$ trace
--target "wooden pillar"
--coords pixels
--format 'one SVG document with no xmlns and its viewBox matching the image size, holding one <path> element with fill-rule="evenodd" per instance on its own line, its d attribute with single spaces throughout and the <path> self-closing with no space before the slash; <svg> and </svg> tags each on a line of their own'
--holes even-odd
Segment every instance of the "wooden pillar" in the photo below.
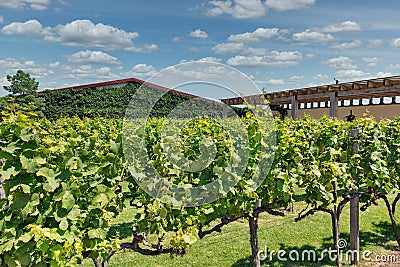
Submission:
<svg viewBox="0 0 400 267">
<path fill-rule="evenodd" d="M 223 105 L 223 115 L 222 113 L 223 118 L 227 118 L 228 116 L 228 105 L 224 104 Z"/>
<path fill-rule="evenodd" d="M 332 119 L 337 118 L 338 114 L 338 107 L 337 92 L 331 92 L 330 95 L 330 118 Z"/>
<path fill-rule="evenodd" d="M 356 194 L 350 201 L 350 248 L 353 252 L 351 262 L 352 265 L 358 265 L 360 260 L 360 256 L 359 233 L 359 198 L 357 190 L 352 190 L 352 194 Z M 353 153 L 359 153 L 359 145 L 358 141 L 354 141 L 352 148 Z M 359 129 L 352 129 L 349 134 L 353 137 L 358 138 L 359 134 Z M 353 177 L 354 181 L 358 179 L 358 175 L 356 172 Z"/>
<path fill-rule="evenodd" d="M 298 105 L 297 96 L 293 95 L 295 96 L 292 96 L 291 103 L 291 115 L 292 119 L 297 119 L 298 111 Z"/>
<path fill-rule="evenodd" d="M 0 177 L 0 199 L 6 199 L 7 197 L 5 193 L 5 191 L 3 187 L 4 179 L 1 179 Z"/>
</svg>

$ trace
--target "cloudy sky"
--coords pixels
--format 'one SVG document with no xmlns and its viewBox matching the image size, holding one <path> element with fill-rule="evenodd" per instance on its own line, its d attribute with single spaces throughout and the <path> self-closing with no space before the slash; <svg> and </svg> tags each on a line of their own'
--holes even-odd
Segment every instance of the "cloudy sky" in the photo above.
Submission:
<svg viewBox="0 0 400 267">
<path fill-rule="evenodd" d="M 185 62 L 199 60 L 223 63 L 235 68 L 251 77 L 259 87 L 271 91 L 290 89 L 333 83 L 335 78 L 342 82 L 385 76 L 398 75 L 400 67 L 400 1 L 342 0 L 329 1 L 315 0 L 195 0 L 191 1 L 97 0 L 0 0 L 0 85 L 7 85 L 6 75 L 15 74 L 18 69 L 28 72 L 39 81 L 41 90 L 132 77 L 145 80 L 166 67 Z"/>
</svg>

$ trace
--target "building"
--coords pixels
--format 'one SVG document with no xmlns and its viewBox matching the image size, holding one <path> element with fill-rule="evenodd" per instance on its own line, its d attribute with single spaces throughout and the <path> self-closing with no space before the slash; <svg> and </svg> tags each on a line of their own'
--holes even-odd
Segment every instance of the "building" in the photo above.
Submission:
<svg viewBox="0 0 400 267">
<path fill-rule="evenodd" d="M 264 98 L 259 97 L 263 95 L 248 96 L 244 97 L 248 103 L 257 104 L 262 104 L 259 100 L 264 99 L 269 101 L 271 109 L 279 112 L 281 117 L 302 118 L 306 113 L 318 119 L 324 115 L 333 118 L 345 119 L 351 113 L 357 117 L 374 117 L 379 120 L 385 118 L 391 119 L 395 117 L 400 117 L 400 76 L 393 76 L 391 77 L 380 78 L 351 82 L 341 83 L 319 86 L 264 94 Z M 241 96 L 236 98 L 222 99 L 221 101 L 228 105 L 238 105 L 243 104 L 244 100 Z"/>
</svg>

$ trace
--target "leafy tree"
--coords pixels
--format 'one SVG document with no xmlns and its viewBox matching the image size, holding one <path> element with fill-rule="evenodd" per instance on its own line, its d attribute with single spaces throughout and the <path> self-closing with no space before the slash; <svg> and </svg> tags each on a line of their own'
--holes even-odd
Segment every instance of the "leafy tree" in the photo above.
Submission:
<svg viewBox="0 0 400 267">
<path fill-rule="evenodd" d="M 12 84 L 9 86 L 3 86 L 4 89 L 9 92 L 13 95 L 22 95 L 31 94 L 37 91 L 38 90 L 39 82 L 35 82 L 35 78 L 31 78 L 29 73 L 25 73 L 24 71 L 20 70 L 18 70 L 16 74 L 12 76 L 11 75 L 7 75 L 7 80 Z"/>
<path fill-rule="evenodd" d="M 8 74 L 7 79 L 11 84 L 10 86 L 2 86 L 5 90 L 11 93 L 11 94 L 0 99 L 0 110 L 4 110 L 6 107 L 11 105 L 13 108 L 17 109 L 26 115 L 30 116 L 30 112 L 33 112 L 40 117 L 44 117 L 45 103 L 45 99 L 38 97 L 36 93 L 38 89 L 39 82 L 35 81 L 35 79 L 30 77 L 30 73 L 26 73 L 19 69 L 16 74 L 12 76 Z"/>
</svg>

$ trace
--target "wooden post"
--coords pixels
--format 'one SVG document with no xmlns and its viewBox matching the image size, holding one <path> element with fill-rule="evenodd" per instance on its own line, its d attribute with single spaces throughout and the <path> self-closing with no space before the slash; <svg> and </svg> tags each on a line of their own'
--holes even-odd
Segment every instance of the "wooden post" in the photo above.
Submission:
<svg viewBox="0 0 400 267">
<path fill-rule="evenodd" d="M 5 191 L 3 187 L 4 179 L 1 179 L 0 177 L 0 199 L 6 199 L 7 197 L 5 193 Z"/>
<path fill-rule="evenodd" d="M 296 119 L 298 114 L 298 105 L 297 96 L 293 95 L 295 96 L 292 96 L 291 105 L 291 115 L 292 119 Z"/>
<path fill-rule="evenodd" d="M 353 257 L 351 260 L 351 265 L 358 265 L 360 260 L 360 256 L 359 235 L 359 197 L 358 195 L 350 200 L 350 250 L 356 253 L 352 253 Z M 353 153 L 359 153 L 359 145 L 358 141 L 354 141 L 352 148 Z M 353 137 L 358 138 L 359 134 L 359 129 L 352 129 L 349 134 Z M 358 180 L 358 176 L 356 172 L 353 177 L 354 180 Z M 351 194 L 357 194 L 358 192 L 354 189 Z"/>
<path fill-rule="evenodd" d="M 223 115 L 222 113 L 223 118 L 227 118 L 228 116 L 228 108 L 226 104 L 223 104 Z"/>
<path fill-rule="evenodd" d="M 331 92 L 330 95 L 330 118 L 333 119 L 337 117 L 338 115 L 338 107 L 337 92 Z"/>
<path fill-rule="evenodd" d="M 258 219 L 259 215 L 258 212 L 253 212 L 253 216 L 248 216 L 250 235 L 250 241 L 252 252 L 252 266 L 255 267 L 260 267 L 261 263 L 260 259 L 258 256 L 259 247 L 258 238 Z M 259 198 L 256 203 L 255 209 L 260 208 L 261 206 L 261 201 Z"/>
</svg>

